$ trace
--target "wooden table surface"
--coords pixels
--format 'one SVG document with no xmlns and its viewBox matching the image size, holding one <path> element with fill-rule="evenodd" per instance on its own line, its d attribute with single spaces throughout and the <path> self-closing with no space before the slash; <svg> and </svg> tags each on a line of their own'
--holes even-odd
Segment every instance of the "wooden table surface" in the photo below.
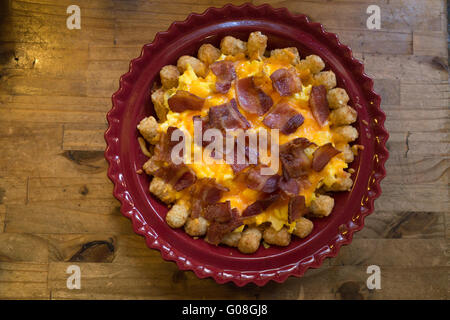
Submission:
<svg viewBox="0 0 450 320">
<path fill-rule="evenodd" d="M 359 0 L 273 1 L 272 6 L 285 6 L 295 13 L 303 13 L 324 24 L 327 30 L 338 34 L 343 43 L 350 45 L 375 81 L 375 87 L 382 96 L 382 107 L 387 115 L 386 127 L 390 131 L 388 174 L 382 184 L 383 194 L 376 202 L 376 210 L 366 221 L 366 227 L 355 235 L 352 245 L 342 248 L 337 258 L 326 260 L 320 269 L 308 271 L 302 279 L 290 278 L 283 284 L 270 283 L 262 288 L 250 285 L 240 289 L 232 284 L 219 285 L 210 279 L 199 280 L 192 272 L 180 272 L 174 263 L 162 261 L 159 252 L 147 248 L 142 238 L 133 233 L 130 221 L 120 214 L 118 201 L 112 197 L 112 184 L 106 176 L 107 166 L 103 153 L 105 146 L 103 135 L 106 125 L 105 115 L 111 107 L 111 95 L 117 90 L 119 77 L 128 70 L 129 61 L 139 55 L 142 45 L 151 41 L 156 32 L 166 30 L 173 20 L 182 20 L 191 12 L 203 12 L 208 6 L 223 6 L 227 0 L 173 0 L 169 1 L 79 0 L 2 0 L 0 9 L 0 299 L 123 299 L 127 298 L 297 299 L 447 299 L 449 294 L 449 252 L 450 228 L 448 176 L 449 170 L 449 98 L 446 0 Z M 70 30 L 66 28 L 67 6 L 78 3 L 81 10 L 81 30 Z M 373 3 L 381 7 L 381 30 L 366 29 L 367 7 Z M 66 285 L 68 265 L 81 267 L 81 290 L 69 290 Z M 368 265 L 378 265 L 381 270 L 381 290 L 367 289 Z"/>
</svg>

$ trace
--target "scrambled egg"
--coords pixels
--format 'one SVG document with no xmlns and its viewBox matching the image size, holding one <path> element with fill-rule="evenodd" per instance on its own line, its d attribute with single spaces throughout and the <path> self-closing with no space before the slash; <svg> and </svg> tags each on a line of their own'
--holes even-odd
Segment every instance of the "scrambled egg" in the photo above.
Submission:
<svg viewBox="0 0 450 320">
<path fill-rule="evenodd" d="M 189 65 L 187 69 L 179 78 L 179 87 L 168 90 L 165 94 L 165 105 L 169 109 L 167 101 L 177 90 L 184 90 L 196 95 L 205 99 L 205 103 L 202 111 L 193 111 L 189 110 L 179 113 L 168 111 L 167 120 L 159 127 L 165 132 L 169 126 L 174 126 L 194 136 L 193 119 L 194 115 L 206 116 L 211 106 L 223 104 L 236 97 L 234 86 L 225 94 L 215 93 L 215 76 L 210 70 L 205 78 L 198 77 Z M 254 190 L 248 189 L 244 183 L 235 181 L 235 177 L 231 166 L 225 163 L 216 163 L 208 164 L 204 161 L 200 163 L 193 162 L 188 164 L 195 172 L 198 178 L 214 178 L 220 183 L 231 190 L 225 193 L 221 201 L 230 201 L 232 207 L 238 208 L 241 212 L 258 198 L 259 193 Z M 332 142 L 334 146 L 338 142 L 335 141 L 328 125 L 320 127 L 314 118 L 308 105 L 312 84 L 302 84 L 302 91 L 288 98 L 288 103 L 303 115 L 304 122 L 295 133 L 289 135 L 279 134 L 280 145 L 298 137 L 304 137 L 319 146 Z M 324 185 L 331 186 L 347 166 L 341 153 L 332 159 L 321 172 L 310 171 L 309 180 L 312 186 L 301 193 L 305 198 L 307 207 L 315 197 L 315 190 Z M 243 78 L 251 76 L 268 77 L 276 70 L 288 66 L 281 61 L 276 63 L 271 59 L 267 61 L 254 60 L 250 61 L 246 60 L 236 61 L 235 69 L 238 78 Z M 269 221 L 276 230 L 280 230 L 284 226 L 288 226 L 290 233 L 295 227 L 295 223 L 288 224 L 288 209 L 287 202 L 281 202 L 273 205 L 267 210 L 259 215 L 245 220 L 246 224 L 254 223 L 258 225 Z M 262 122 L 265 117 L 247 114 L 244 110 L 240 109 L 241 113 L 249 120 L 255 130 L 264 126 Z M 265 93 L 270 93 L 275 105 L 281 97 L 270 88 Z M 312 155 L 317 146 L 312 146 L 304 150 L 308 157 L 312 159 Z M 192 142 L 192 150 L 201 151 L 201 148 Z M 222 55 L 218 60 L 231 59 L 235 58 Z M 242 225 L 236 232 L 242 231 Z"/>
</svg>

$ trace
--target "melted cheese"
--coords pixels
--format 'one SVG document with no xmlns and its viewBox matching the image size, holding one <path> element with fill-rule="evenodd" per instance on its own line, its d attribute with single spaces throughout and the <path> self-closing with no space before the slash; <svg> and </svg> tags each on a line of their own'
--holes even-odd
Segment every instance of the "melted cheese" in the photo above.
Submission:
<svg viewBox="0 0 450 320">
<path fill-rule="evenodd" d="M 216 76 L 210 71 L 205 78 L 198 77 L 189 65 L 187 69 L 179 78 L 179 84 L 177 88 L 168 90 L 165 94 L 165 103 L 178 90 L 184 90 L 206 99 L 202 111 L 193 111 L 189 110 L 179 113 L 169 111 L 165 122 L 160 125 L 160 130 L 166 131 L 169 126 L 175 126 L 194 136 L 193 119 L 194 115 L 206 116 L 210 107 L 226 103 L 232 98 L 236 98 L 234 85 L 227 94 L 214 93 Z M 287 102 L 304 116 L 304 122 L 294 133 L 287 136 L 280 133 L 280 145 L 298 137 L 304 137 L 319 146 L 329 143 L 338 144 L 338 140 L 334 138 L 329 125 L 321 127 L 314 118 L 308 104 L 312 83 L 309 70 L 298 70 L 303 82 L 302 91 L 287 98 Z M 249 205 L 256 201 L 261 194 L 254 190 L 248 189 L 244 183 L 236 180 L 230 165 L 222 162 L 209 164 L 203 163 L 187 163 L 195 172 L 198 178 L 214 178 L 231 191 L 224 193 L 222 201 L 230 200 L 232 208 L 237 208 L 241 212 Z M 271 96 L 275 104 L 282 98 L 272 88 L 269 76 L 277 69 L 291 67 L 286 62 L 270 59 L 249 61 L 241 57 L 230 57 L 222 55 L 218 60 L 230 60 L 235 61 L 235 68 L 238 78 L 253 76 L 257 77 L 258 84 L 265 92 Z M 305 198 L 307 207 L 316 198 L 315 191 L 323 185 L 331 186 L 347 167 L 342 155 L 340 154 L 332 159 L 321 172 L 311 171 L 308 178 L 312 185 L 301 193 Z M 245 220 L 245 224 L 261 224 L 269 221 L 275 229 L 279 231 L 284 225 L 288 227 L 291 233 L 296 223 L 288 224 L 288 207 L 286 202 L 277 202 L 260 215 Z M 267 128 L 263 123 L 264 116 L 258 116 L 247 113 L 240 108 L 241 113 L 246 117 L 251 124 L 253 129 Z M 317 147 L 312 146 L 305 150 L 306 155 L 311 158 L 314 151 Z M 202 149 L 192 142 L 192 151 Z M 243 227 L 234 230 L 241 231 Z"/>
</svg>

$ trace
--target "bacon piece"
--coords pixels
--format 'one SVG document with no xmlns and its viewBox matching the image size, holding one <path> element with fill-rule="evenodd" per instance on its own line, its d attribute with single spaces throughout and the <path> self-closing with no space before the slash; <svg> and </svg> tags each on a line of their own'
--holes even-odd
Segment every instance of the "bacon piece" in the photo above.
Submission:
<svg viewBox="0 0 450 320">
<path fill-rule="evenodd" d="M 168 103 L 171 110 L 175 112 L 182 112 L 186 110 L 201 110 L 206 100 L 189 92 L 181 90 L 178 90 L 173 96 L 168 99 Z"/>
<path fill-rule="evenodd" d="M 275 90 L 282 96 L 289 96 L 293 94 L 302 90 L 302 85 L 301 81 L 294 68 L 285 69 L 279 69 L 272 73 L 270 77 L 272 81 L 272 85 Z"/>
<path fill-rule="evenodd" d="M 244 116 L 240 113 L 235 99 L 231 99 L 229 102 L 221 105 L 211 107 L 208 114 L 209 118 L 209 127 L 212 127 L 223 130 L 230 129 L 247 129 L 251 127 L 250 124 Z"/>
<path fill-rule="evenodd" d="M 290 196 L 294 196 L 298 194 L 300 192 L 300 188 L 298 183 L 296 179 L 291 178 L 287 179 L 283 178 L 279 180 L 279 188 L 285 193 Z"/>
<path fill-rule="evenodd" d="M 217 61 L 210 65 L 210 69 L 216 76 L 216 81 L 215 88 L 217 92 L 222 93 L 227 93 L 231 87 L 232 81 L 236 78 L 236 74 L 233 61 L 221 60 L 223 61 Z"/>
<path fill-rule="evenodd" d="M 219 202 L 212 205 L 210 205 L 205 209 L 204 214 L 205 219 L 209 221 L 213 221 L 217 222 L 222 223 L 228 222 L 232 217 L 231 206 L 230 201 L 225 201 L 227 202 Z"/>
<path fill-rule="evenodd" d="M 260 191 L 266 193 L 272 193 L 278 189 L 278 184 L 280 176 L 276 174 L 270 175 L 262 175 L 261 172 L 262 165 L 258 165 L 258 166 L 251 168 L 247 173 L 246 177 L 247 187 L 254 190 Z"/>
<path fill-rule="evenodd" d="M 212 244 L 217 245 L 221 242 L 224 236 L 229 233 L 243 224 L 242 220 L 240 219 L 238 210 L 234 207 L 231 211 L 231 219 L 228 221 L 223 223 L 214 221 L 209 225 L 206 236 L 206 241 Z"/>
<path fill-rule="evenodd" d="M 309 181 L 307 176 L 301 176 L 297 178 L 291 178 L 285 179 L 284 177 L 280 179 L 279 183 L 279 187 L 284 193 L 290 197 L 295 196 L 302 191 L 310 187 L 312 185 Z"/>
<path fill-rule="evenodd" d="M 329 143 L 319 147 L 319 148 L 314 151 L 313 156 L 312 163 L 312 167 L 314 171 L 318 172 L 322 171 L 329 161 L 336 155 L 340 153 L 340 151 L 334 148 L 331 143 Z"/>
<path fill-rule="evenodd" d="M 260 88 L 256 87 L 252 77 L 246 77 L 248 78 L 238 79 L 236 86 L 236 93 L 238 102 L 241 107 L 246 111 L 253 114 L 263 115 L 268 111 L 273 104 L 272 98 L 265 93 Z"/>
<path fill-rule="evenodd" d="M 172 135 L 175 131 L 180 129 L 173 127 L 169 127 L 166 132 L 167 133 L 162 134 L 160 139 L 154 150 L 154 158 L 156 161 L 160 161 L 171 162 L 171 156 L 172 148 L 180 142 L 178 141 L 172 141 L 171 139 Z"/>
<path fill-rule="evenodd" d="M 293 133 L 302 125 L 304 121 L 304 117 L 287 103 L 279 103 L 267 114 L 263 121 L 264 124 L 270 128 L 274 129 L 274 128 L 282 130 L 280 131 L 287 135 Z"/>
<path fill-rule="evenodd" d="M 325 125 L 329 116 L 330 112 L 327 99 L 327 91 L 324 85 L 318 86 L 313 86 L 311 90 L 309 104 L 310 108 L 315 119 L 321 126 Z"/>
<path fill-rule="evenodd" d="M 289 199 L 288 210 L 288 222 L 291 223 L 308 213 L 308 209 L 305 204 L 305 197 L 300 195 L 298 196 L 292 197 Z"/>
<path fill-rule="evenodd" d="M 195 172 L 191 169 L 186 166 L 183 166 L 188 169 L 183 172 L 177 181 L 173 186 L 176 191 L 180 191 L 189 187 L 195 183 L 197 179 Z"/>
<path fill-rule="evenodd" d="M 172 163 L 167 164 L 169 165 L 159 168 L 154 174 L 154 175 L 161 178 L 173 186 L 176 191 L 180 191 L 187 188 L 195 183 L 197 179 L 196 175 L 193 170 L 184 164 L 176 165 Z"/>
<path fill-rule="evenodd" d="M 264 211 L 277 200 L 279 199 L 280 195 L 279 193 L 274 193 L 267 195 L 264 199 L 260 199 L 256 201 L 245 209 L 242 214 L 242 217 L 248 217 L 255 216 L 263 212 Z"/>
<path fill-rule="evenodd" d="M 191 217 L 195 218 L 199 217 L 202 213 L 204 208 L 217 202 L 221 199 L 223 193 L 230 190 L 216 182 L 214 178 L 205 178 L 201 179 L 195 184 L 191 194 L 192 203 L 191 204 Z"/>
<path fill-rule="evenodd" d="M 297 138 L 280 146 L 280 158 L 282 163 L 283 171 L 283 175 L 286 180 L 290 178 L 298 178 L 306 174 L 310 168 L 311 164 L 310 160 L 304 152 L 304 149 L 308 147 L 314 143 L 305 138 Z"/>
</svg>

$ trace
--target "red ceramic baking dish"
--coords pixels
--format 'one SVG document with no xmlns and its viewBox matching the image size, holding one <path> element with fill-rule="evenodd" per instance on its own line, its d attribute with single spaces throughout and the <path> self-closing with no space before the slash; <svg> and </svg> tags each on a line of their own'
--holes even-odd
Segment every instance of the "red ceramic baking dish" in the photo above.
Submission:
<svg viewBox="0 0 450 320">
<path fill-rule="evenodd" d="M 158 33 L 152 43 L 144 45 L 140 57 L 131 61 L 129 71 L 120 78 L 120 88 L 112 97 L 113 106 L 107 117 L 109 127 L 105 134 L 107 145 L 105 156 L 109 164 L 108 176 L 114 183 L 114 195 L 121 203 L 121 213 L 132 221 L 134 230 L 137 234 L 144 236 L 148 247 L 159 250 L 163 259 L 175 262 L 181 270 L 191 270 L 200 278 L 211 277 L 219 283 L 232 282 L 239 286 L 254 283 L 261 286 L 272 280 L 283 283 L 289 276 L 301 277 L 308 268 L 318 268 L 326 257 L 335 257 L 341 246 L 350 243 L 354 232 L 362 229 L 365 217 L 374 211 L 374 199 L 381 195 L 380 182 L 385 175 L 384 164 L 389 154 L 384 146 L 389 136 L 383 125 L 385 116 L 380 107 L 381 98 L 373 91 L 373 81 L 365 75 L 362 63 L 353 58 L 350 48 L 341 44 L 335 34 L 325 32 L 321 24 L 312 22 L 304 15 L 294 15 L 284 8 L 275 9 L 268 5 L 256 6 L 247 4 L 240 6 L 227 5 L 222 8 L 209 8 L 202 14 L 190 14 L 184 22 L 174 22 L 167 31 Z M 154 113 L 150 97 L 150 90 L 154 81 L 158 81 L 159 71 L 164 65 L 174 64 L 181 55 L 195 55 L 202 43 L 210 43 L 218 47 L 221 38 L 228 34 L 245 40 L 251 31 L 260 31 L 269 37 L 268 49 L 296 46 L 303 57 L 310 54 L 320 55 L 328 68 L 336 73 L 339 87 L 345 88 L 351 99 L 350 104 L 358 111 L 358 121 L 355 125 L 361 135 L 356 143 L 363 145 L 364 149 L 350 166 L 356 171 L 353 175 L 354 185 L 351 191 L 335 194 L 335 209 L 329 217 L 315 220 L 313 233 L 304 240 L 294 239 L 288 247 L 272 247 L 266 249 L 262 246 L 255 254 L 245 255 L 232 248 L 211 245 L 200 239 L 194 240 L 182 230 L 171 229 L 164 220 L 168 208 L 148 192 L 150 177 L 135 173 L 146 160 L 139 147 L 136 127 L 141 119 Z"/>
</svg>

